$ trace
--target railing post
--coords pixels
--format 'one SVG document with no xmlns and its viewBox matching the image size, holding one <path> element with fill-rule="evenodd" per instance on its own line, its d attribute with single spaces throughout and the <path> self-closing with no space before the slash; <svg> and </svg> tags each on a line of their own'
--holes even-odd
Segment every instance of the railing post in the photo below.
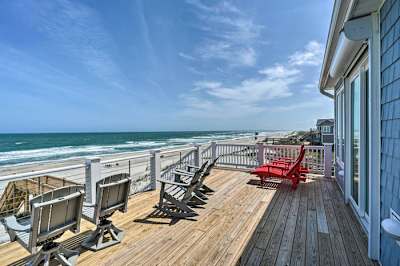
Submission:
<svg viewBox="0 0 400 266">
<path fill-rule="evenodd" d="M 324 177 L 331 177 L 332 175 L 332 161 L 333 157 L 332 150 L 332 144 L 324 144 Z"/>
<path fill-rule="evenodd" d="M 197 166 L 201 166 L 202 162 L 202 146 L 200 144 L 196 144 L 194 145 L 196 149 L 194 151 L 194 164 Z"/>
<path fill-rule="evenodd" d="M 85 182 L 86 198 L 86 202 L 91 203 L 95 203 L 96 199 L 96 184 L 99 179 L 100 181 L 101 175 L 101 169 L 100 158 L 90 158 L 85 161 Z"/>
<path fill-rule="evenodd" d="M 214 161 L 217 157 L 217 143 L 214 141 L 212 141 L 211 144 L 211 160 Z"/>
<path fill-rule="evenodd" d="M 258 143 L 256 144 L 257 150 L 257 160 L 259 165 L 263 165 L 265 163 L 264 159 L 265 161 L 264 150 L 264 144 L 262 143 Z"/>
<path fill-rule="evenodd" d="M 161 167 L 160 150 L 152 150 L 151 153 L 150 162 L 150 166 L 151 186 L 151 190 L 156 190 L 157 182 L 157 178 L 158 180 L 161 176 Z"/>
</svg>

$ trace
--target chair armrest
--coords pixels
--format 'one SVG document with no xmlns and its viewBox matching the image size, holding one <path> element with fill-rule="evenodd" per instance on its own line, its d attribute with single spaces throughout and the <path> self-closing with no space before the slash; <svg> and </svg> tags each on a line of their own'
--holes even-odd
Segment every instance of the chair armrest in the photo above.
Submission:
<svg viewBox="0 0 400 266">
<path fill-rule="evenodd" d="M 83 206 L 88 207 L 95 207 L 96 205 L 96 203 L 83 202 Z"/>
<path fill-rule="evenodd" d="M 172 173 L 177 175 L 181 175 L 192 176 L 194 175 L 194 173 L 186 171 L 182 169 L 175 169 Z"/>
<path fill-rule="evenodd" d="M 15 216 L 8 216 L 3 219 L 5 226 L 8 229 L 10 229 L 14 231 L 29 232 L 31 229 L 31 224 L 25 225 L 21 225 L 23 224 L 18 223 Z"/>
<path fill-rule="evenodd" d="M 157 181 L 161 183 L 166 184 L 174 185 L 184 187 L 188 187 L 191 185 L 189 184 L 177 182 L 172 181 L 163 179 L 157 179 Z"/>
<path fill-rule="evenodd" d="M 188 164 L 187 167 L 188 169 L 192 168 L 197 170 L 201 168 L 200 167 L 195 165 Z"/>
</svg>

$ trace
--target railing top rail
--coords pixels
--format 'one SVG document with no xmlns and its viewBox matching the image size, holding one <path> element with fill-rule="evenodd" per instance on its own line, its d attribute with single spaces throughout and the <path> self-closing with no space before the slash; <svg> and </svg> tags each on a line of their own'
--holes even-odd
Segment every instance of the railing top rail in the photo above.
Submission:
<svg viewBox="0 0 400 266">
<path fill-rule="evenodd" d="M 264 146 L 268 147 L 272 147 L 287 148 L 291 149 L 289 148 L 295 149 L 300 148 L 301 145 L 287 145 L 269 144 L 265 144 Z M 305 149 L 322 149 L 325 147 L 322 145 L 304 145 Z"/>
<path fill-rule="evenodd" d="M 217 146 L 233 146 L 244 147 L 242 146 L 246 147 L 255 146 L 255 144 L 248 144 L 232 143 L 217 143 Z"/>
<path fill-rule="evenodd" d="M 75 165 L 67 166 L 63 167 L 53 168 L 48 169 L 22 173 L 2 176 L 0 177 L 0 181 L 14 181 L 21 180 L 44 175 L 53 173 L 60 172 L 82 168 L 85 168 L 85 164 L 77 164 Z"/>
<path fill-rule="evenodd" d="M 191 151 L 196 149 L 196 147 L 191 146 L 189 147 L 181 148 L 169 150 L 161 150 L 160 154 L 164 154 L 163 155 L 167 154 L 180 152 L 187 151 Z"/>
<path fill-rule="evenodd" d="M 149 157 L 150 157 L 150 154 L 148 153 L 144 153 L 146 154 L 143 154 L 131 156 L 124 157 L 112 159 L 104 160 L 101 161 L 102 164 L 105 164 L 117 162 L 129 160 L 138 159 Z"/>
<path fill-rule="evenodd" d="M 324 146 L 322 145 L 316 145 L 312 146 L 305 146 L 305 149 L 324 149 Z"/>
<path fill-rule="evenodd" d="M 268 147 L 272 147 L 287 148 L 297 149 L 300 148 L 301 145 L 291 145 L 275 144 L 265 144 L 264 146 Z"/>
</svg>

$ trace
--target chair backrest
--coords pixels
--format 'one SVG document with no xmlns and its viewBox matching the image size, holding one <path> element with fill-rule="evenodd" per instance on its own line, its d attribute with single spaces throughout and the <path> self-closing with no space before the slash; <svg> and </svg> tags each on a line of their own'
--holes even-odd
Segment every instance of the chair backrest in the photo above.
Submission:
<svg viewBox="0 0 400 266">
<path fill-rule="evenodd" d="M 95 217 L 96 224 L 100 218 L 109 216 L 110 215 L 117 210 L 123 212 L 127 211 L 128 198 L 130 193 L 131 179 L 127 173 L 123 173 L 121 174 L 113 175 L 100 180 L 96 184 L 96 196 Z"/>
<path fill-rule="evenodd" d="M 211 171 L 214 167 L 216 165 L 217 161 L 220 157 L 219 155 L 218 157 L 213 160 L 211 164 L 209 164 L 203 174 L 203 176 L 205 176 L 209 175 Z"/>
<path fill-rule="evenodd" d="M 299 156 L 298 157 L 295 162 L 295 163 L 292 164 L 287 173 L 287 177 L 288 176 L 295 174 L 299 174 L 300 170 L 300 167 L 305 155 L 305 149 L 303 148 L 300 152 Z"/>
<path fill-rule="evenodd" d="M 80 223 L 85 192 L 84 194 L 83 186 L 77 185 L 75 186 L 69 186 L 56 189 L 35 197 L 30 200 L 30 204 L 32 212 L 31 216 L 32 228 L 30 236 L 29 245 L 30 250 L 35 247 L 48 240 L 62 235 L 65 231 L 70 230 L 75 233 L 78 233 L 80 229 Z"/>
<path fill-rule="evenodd" d="M 189 199 L 192 197 L 192 193 L 193 193 L 203 173 L 204 169 L 208 163 L 208 161 L 207 161 L 202 164 L 202 165 L 194 174 L 192 179 L 191 180 L 190 185 L 187 189 L 184 196 L 184 199 Z"/>
<path fill-rule="evenodd" d="M 191 178 L 191 183 L 192 185 L 197 183 L 202 175 L 204 170 L 204 169 L 208 163 L 208 161 L 204 162 L 201 166 L 194 174 L 192 180 Z"/>
</svg>

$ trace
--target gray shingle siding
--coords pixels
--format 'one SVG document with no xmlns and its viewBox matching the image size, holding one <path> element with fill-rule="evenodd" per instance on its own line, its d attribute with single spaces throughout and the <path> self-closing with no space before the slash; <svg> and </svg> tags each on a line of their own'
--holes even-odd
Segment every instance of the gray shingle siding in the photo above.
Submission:
<svg viewBox="0 0 400 266">
<path fill-rule="evenodd" d="M 386 0 L 380 11 L 381 35 L 381 114 L 381 134 L 382 138 L 381 147 L 381 218 L 384 219 L 390 216 L 390 207 L 400 214 L 400 111 L 400 0 Z M 400 265 L 400 247 L 390 238 L 382 232 L 381 237 L 381 261 L 382 265 Z"/>
</svg>

